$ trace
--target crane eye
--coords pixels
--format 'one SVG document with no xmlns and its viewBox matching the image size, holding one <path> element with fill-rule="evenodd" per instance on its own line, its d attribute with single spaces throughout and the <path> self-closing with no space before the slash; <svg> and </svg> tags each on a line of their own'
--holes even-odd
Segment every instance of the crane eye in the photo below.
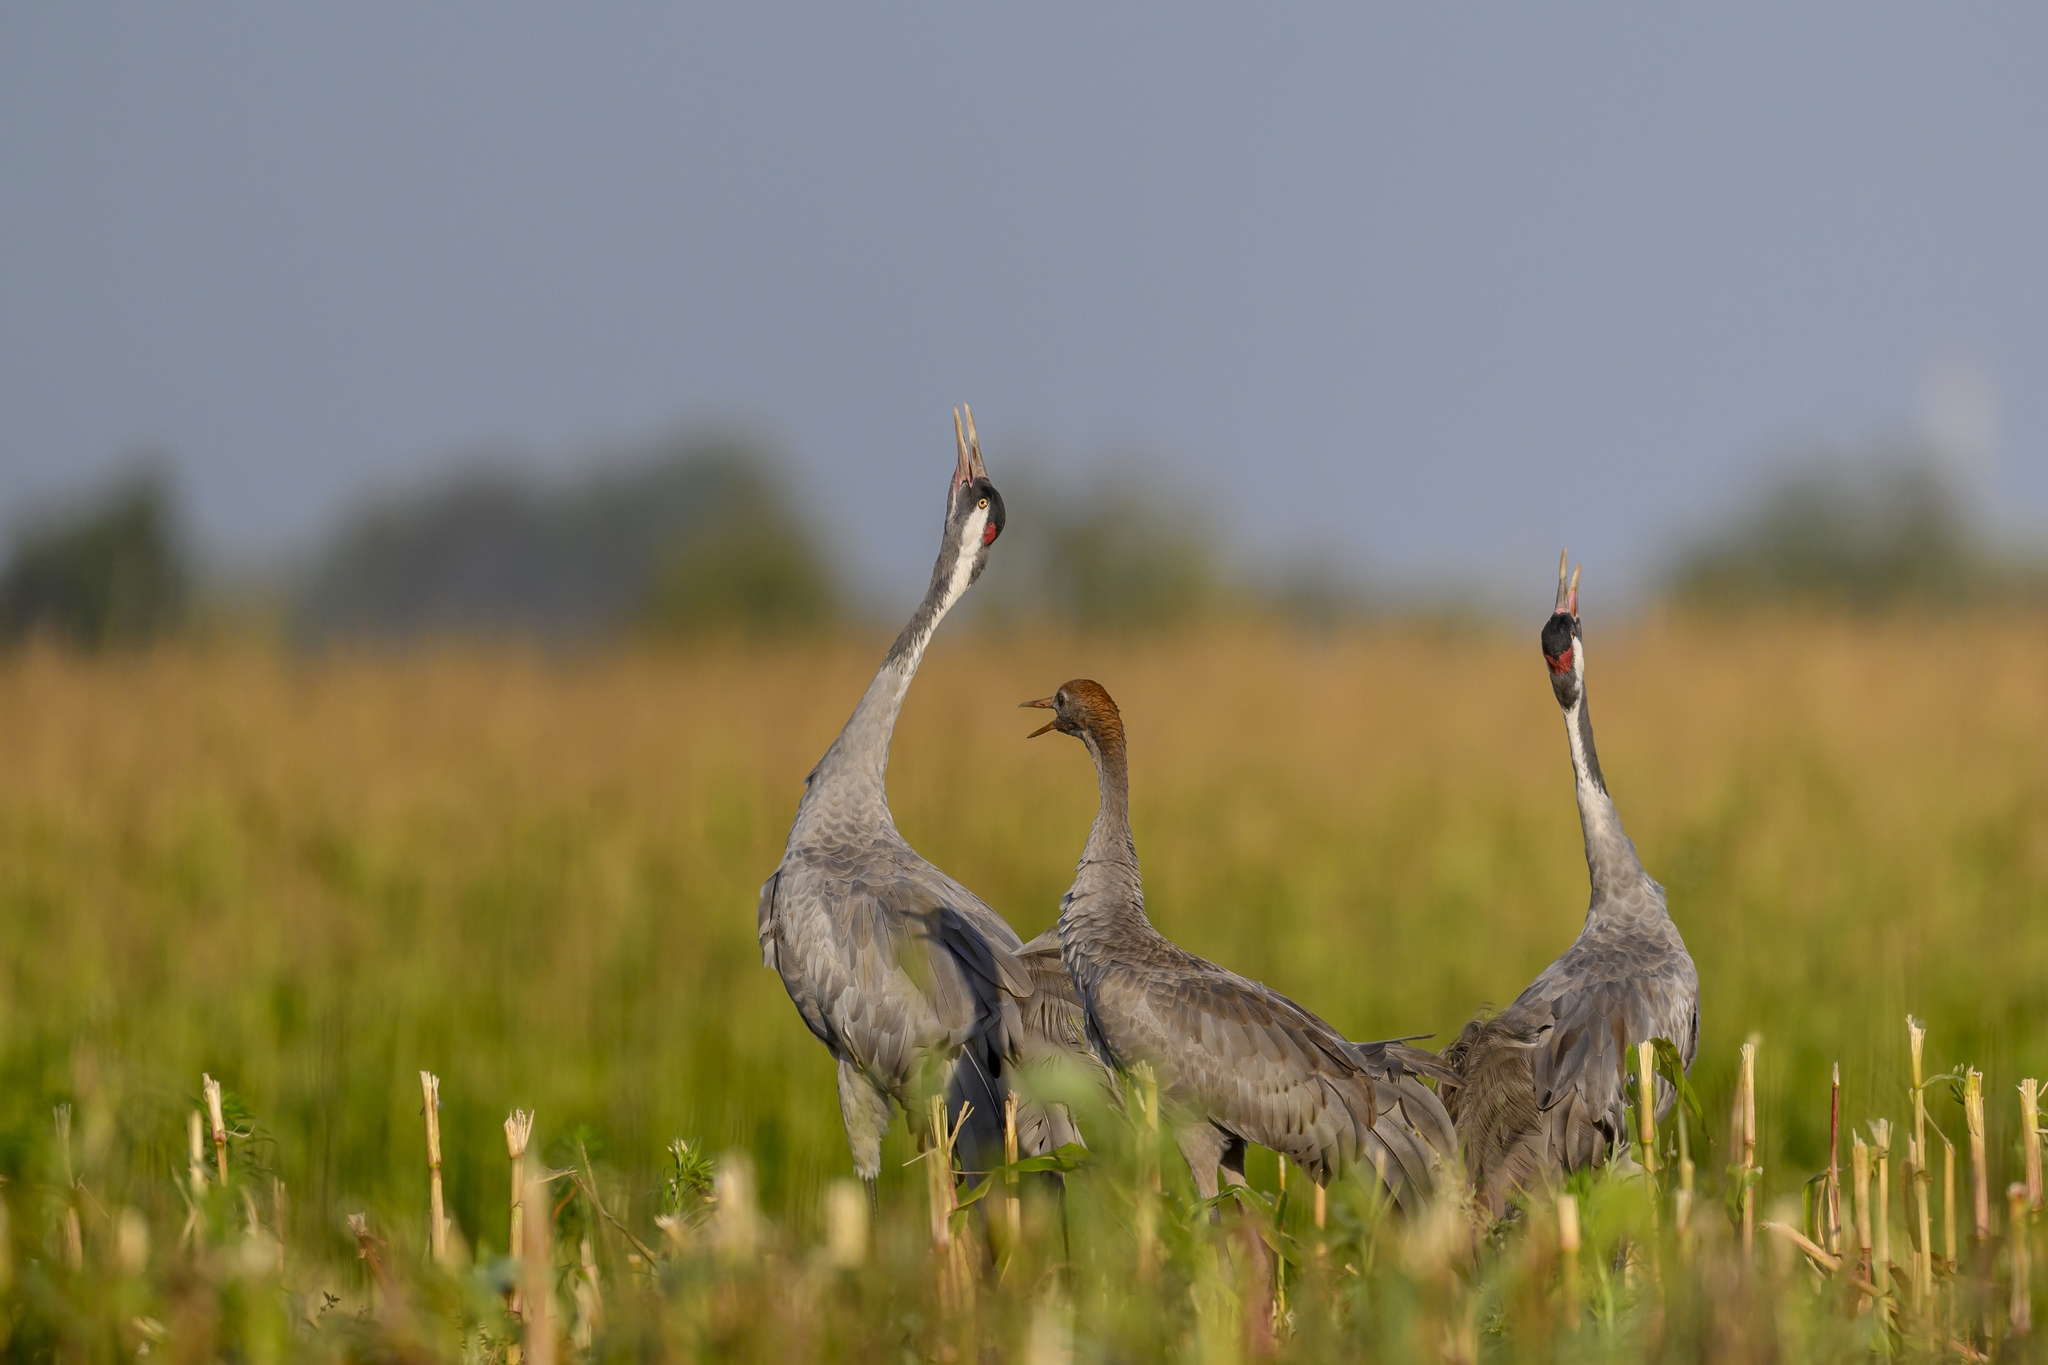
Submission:
<svg viewBox="0 0 2048 1365">
<path fill-rule="evenodd" d="M 1055 700 L 1056 705 L 1060 707 L 1064 707 L 1066 703 L 1066 697 L 1063 690 L 1056 695 Z"/>
<path fill-rule="evenodd" d="M 987 509 L 989 505 L 989 501 L 985 496 L 979 500 L 978 506 L 982 509 Z"/>
</svg>

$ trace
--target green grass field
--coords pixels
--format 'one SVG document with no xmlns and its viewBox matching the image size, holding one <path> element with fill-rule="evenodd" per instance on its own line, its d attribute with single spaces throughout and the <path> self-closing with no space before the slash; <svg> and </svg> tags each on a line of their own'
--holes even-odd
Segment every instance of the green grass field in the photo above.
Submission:
<svg viewBox="0 0 2048 1365">
<path fill-rule="evenodd" d="M 623 1220 L 652 1242 L 670 1139 L 750 1154 L 780 1246 L 816 1242 L 827 1185 L 850 1173 L 825 1053 L 805 1031 L 754 944 L 755 891 L 777 860 L 803 776 L 850 711 L 885 642 L 863 639 L 554 657 L 508 650 L 303 659 L 234 645 L 92 661 L 33 651 L 0 661 L 0 1167 L 13 1247 L 1 1326 L 18 1354 L 108 1359 L 154 1341 L 197 1357 L 396 1350 L 388 1338 L 279 1327 L 227 1307 L 182 1328 L 173 1308 L 246 1213 L 223 1196 L 185 1238 L 186 1124 L 204 1071 L 224 1082 L 239 1125 L 235 1176 L 289 1243 L 285 1288 L 367 1314 L 369 1276 L 343 1220 L 365 1212 L 399 1265 L 417 1264 L 427 1221 L 419 1070 L 440 1075 L 448 1206 L 462 1248 L 501 1255 L 507 1241 L 505 1113 L 536 1109 L 536 1152 L 560 1168 L 586 1150 Z M 1121 702 L 1131 736 L 1135 822 L 1152 918 L 1179 943 L 1291 994 L 1357 1038 L 1434 1030 L 1440 1046 L 1483 1004 L 1504 1004 L 1577 932 L 1587 893 L 1566 745 L 1530 629 L 1390 625 L 1315 637 L 1243 627 L 1140 640 L 946 633 L 910 696 L 891 763 L 891 802 L 905 837 L 1031 935 L 1052 922 L 1094 809 L 1087 755 L 1014 709 L 1072 676 L 1097 677 Z M 1589 625 L 1589 693 L 1609 785 L 1700 966 L 1704 1000 L 1695 1160 L 1719 1182 L 1739 1043 L 1759 1032 L 1760 1209 L 1791 1198 L 1826 1161 L 1828 1066 L 1841 1062 L 1846 1122 L 1907 1117 L 1905 1015 L 1929 1021 L 1928 1070 L 1967 1062 L 1986 1071 L 1993 1191 L 2018 1176 L 2017 1080 L 2048 1070 L 2048 647 L 2037 619 L 1848 623 L 1794 618 Z M 883 1232 L 863 1304 L 912 1302 L 925 1186 L 899 1122 L 881 1192 Z M 812 1351 L 944 1353 L 928 1304 L 914 1327 L 849 1306 Z M 1091 1335 L 1087 1275 L 1076 1271 L 1077 1350 L 1194 1352 L 1208 1337 Z M 744 1333 L 637 1337 L 639 1354 L 774 1355 Z M 663 1301 L 701 1327 L 749 1275 L 727 1265 Z M 1092 1257 L 1116 1259 L 1117 1217 L 1077 1178 L 1070 1206 Z M 1372 1352 L 1304 1308 L 1284 1349 L 1318 1357 Z M 474 1281 L 423 1279 L 421 1318 L 459 1322 Z M 1027 1310 L 984 1288 L 980 1331 L 1028 1337 Z M 488 1342 L 450 1328 L 404 1349 L 488 1355 Z M 123 1208 L 152 1230 L 144 1260 L 121 1261 Z M 1945 1090 L 1929 1091 L 1931 1120 L 1961 1144 L 1962 1114 Z M 65 1268 L 65 1209 L 81 1217 L 84 1269 Z M 74 1106 L 68 1187 L 51 1114 Z M 1518 1337 L 1501 1327 L 1483 1350 L 1513 1355 Z M 269 1213 L 273 1177 L 285 1184 L 289 1216 Z M 1269 1191 L 1279 1178 L 1269 1155 L 1252 1172 Z"/>
</svg>

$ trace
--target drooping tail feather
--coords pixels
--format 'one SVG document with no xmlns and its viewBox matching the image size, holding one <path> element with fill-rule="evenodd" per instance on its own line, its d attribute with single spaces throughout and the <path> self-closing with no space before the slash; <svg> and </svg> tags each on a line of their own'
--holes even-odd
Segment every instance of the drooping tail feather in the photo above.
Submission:
<svg viewBox="0 0 2048 1365">
<path fill-rule="evenodd" d="M 1068 1145 L 1085 1145 L 1085 1139 L 1067 1106 L 1040 1093 L 1050 1074 L 1078 1065 L 1114 1094 L 1113 1075 L 1086 1042 L 1085 1014 L 1060 955 L 1058 939 L 1050 930 L 1015 953 L 1015 959 L 1030 981 L 1033 993 L 1020 1001 L 1005 995 L 1001 1039 L 983 1057 L 973 1045 L 963 1051 L 949 1087 L 950 1112 L 957 1114 L 962 1099 L 973 1105 L 961 1140 L 964 1169 L 983 1172 L 1002 1162 L 1004 1149 L 1003 1098 L 1013 1090 L 1017 1095 L 1017 1134 L 1019 1157 L 1047 1156 Z"/>
</svg>

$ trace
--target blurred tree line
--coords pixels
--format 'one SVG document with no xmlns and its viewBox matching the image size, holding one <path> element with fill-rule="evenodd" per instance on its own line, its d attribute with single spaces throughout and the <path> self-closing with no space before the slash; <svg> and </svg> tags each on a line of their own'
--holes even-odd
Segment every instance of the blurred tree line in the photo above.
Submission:
<svg viewBox="0 0 2048 1365">
<path fill-rule="evenodd" d="M 818 629 L 857 610 L 821 540 L 760 443 L 726 436 L 668 440 L 578 477 L 549 483 L 498 469 L 473 469 L 359 509 L 281 585 L 281 620 L 299 642 L 507 634 L 558 642 Z M 1957 483 L 1926 453 L 1908 449 L 1858 457 L 1818 456 L 1784 463 L 1717 525 L 1687 541 L 1668 566 L 1663 591 L 1679 604 L 1778 603 L 1873 612 L 1911 604 L 2048 598 L 2048 561 L 1992 548 Z M 1373 599 L 1339 568 L 1309 565 L 1261 577 L 1232 562 L 1212 513 L 1140 467 L 1112 468 L 1078 484 L 1034 478 L 1028 462 L 1005 460 L 1010 519 L 997 564 L 968 603 L 982 621 L 1046 620 L 1090 630 L 1147 630 L 1240 613 L 1327 625 L 1374 609 Z M 161 466 L 125 474 L 92 498 L 34 516 L 16 528 L 0 586 L 0 644 L 44 635 L 87 649 L 143 643 L 190 623 L 198 576 Z"/>
<path fill-rule="evenodd" d="M 1240 590 L 1218 549 L 1222 539 L 1207 508 L 1174 490 L 1173 482 L 1133 465 L 1113 466 L 1084 482 L 1056 482 L 1035 473 L 1028 462 L 1009 459 L 1001 482 L 1009 518 L 998 556 L 967 602 L 974 619 L 1003 622 L 1044 619 L 1098 631 L 1181 625 L 1221 611 Z"/>
<path fill-rule="evenodd" d="M 80 504 L 38 513 L 18 529 L 0 586 L 0 641 L 13 642 L 44 634 L 87 649 L 145 641 L 180 625 L 186 611 L 191 577 L 163 471 L 146 468 L 121 476 L 112 486 Z"/>
<path fill-rule="evenodd" d="M 1858 454 L 1818 452 L 1785 461 L 1718 525 L 1694 538 L 1677 554 L 1666 578 L 1667 594 L 1681 603 L 1709 607 L 1732 603 L 1773 603 L 1865 612 L 1936 603 L 1955 605 L 1989 600 L 2039 597 L 2048 585 L 2048 570 L 2037 555 L 2001 551 L 1991 544 L 1956 475 L 1930 450 L 1903 447 Z"/>
<path fill-rule="evenodd" d="M 294 586 L 291 609 L 293 633 L 305 641 L 347 636 L 392 639 L 451 634 L 523 634 L 561 642 L 638 631 L 671 635 L 723 630 L 777 630 L 823 623 L 843 606 L 815 531 L 797 513 L 766 452 L 741 438 L 674 441 L 566 484 L 550 487 L 490 469 L 465 473 L 407 497 L 388 499 L 352 517 Z"/>
</svg>

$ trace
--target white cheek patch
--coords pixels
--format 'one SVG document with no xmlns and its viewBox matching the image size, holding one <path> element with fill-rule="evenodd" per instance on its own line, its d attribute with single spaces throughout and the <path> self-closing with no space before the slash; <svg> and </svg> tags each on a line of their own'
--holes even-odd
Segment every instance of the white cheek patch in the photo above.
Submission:
<svg viewBox="0 0 2048 1365">
<path fill-rule="evenodd" d="M 976 554 L 982 549 L 981 540 L 988 521 L 988 509 L 977 507 L 969 516 L 963 526 L 956 559 L 947 588 L 945 601 L 948 607 L 957 602 L 971 584 Z"/>
</svg>

